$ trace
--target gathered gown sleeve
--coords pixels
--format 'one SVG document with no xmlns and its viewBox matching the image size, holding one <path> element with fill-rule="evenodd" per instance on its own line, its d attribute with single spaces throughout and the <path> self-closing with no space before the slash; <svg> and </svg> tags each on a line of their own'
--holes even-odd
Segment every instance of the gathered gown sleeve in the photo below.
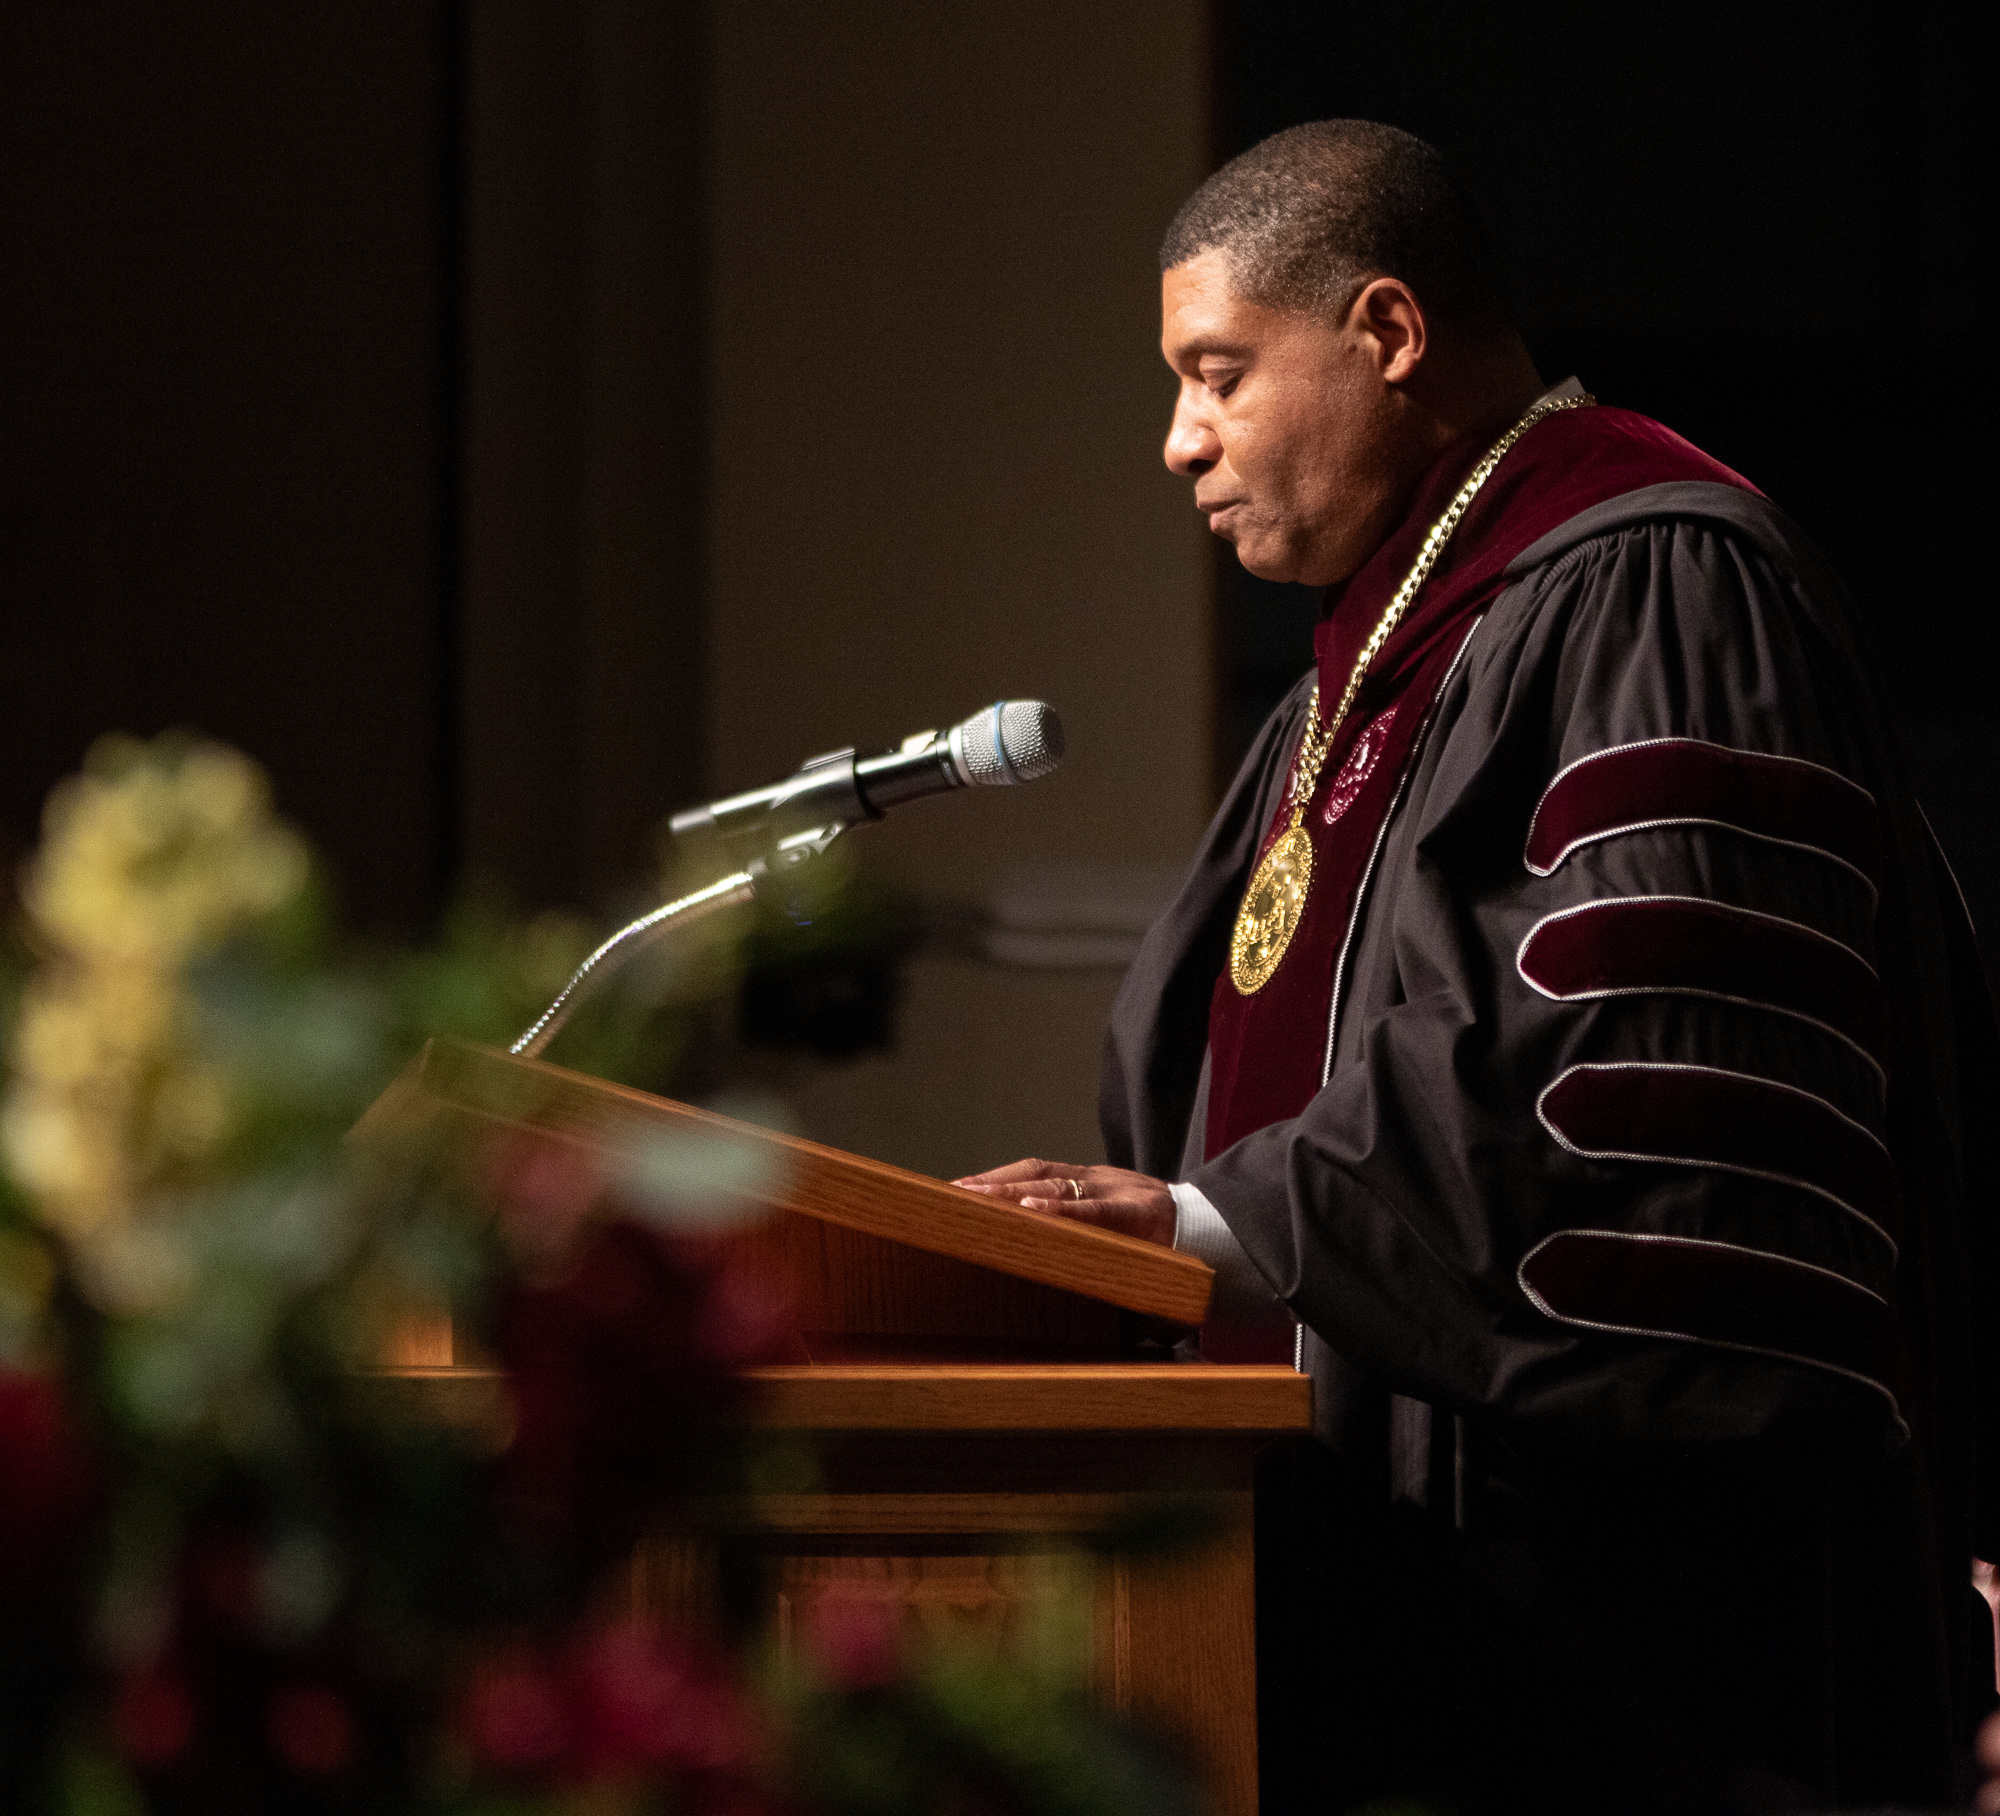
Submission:
<svg viewBox="0 0 2000 1816">
<path fill-rule="evenodd" d="M 1335 1354 L 1397 1393 L 1568 1438 L 1715 1443 L 1782 1438 L 1849 1459 L 1884 1454 L 1905 1438 L 1893 1304 L 1906 1211 L 1889 1145 L 1890 1020 L 1876 948 L 1885 843 L 1869 762 L 1843 702 L 1845 656 L 1820 634 L 1794 575 L 1768 550 L 1712 521 L 1648 521 L 1586 541 L 1500 598 L 1445 698 L 1361 921 L 1326 1084 L 1301 1116 L 1263 1128 L 1189 1174 L 1271 1286 Z"/>
</svg>

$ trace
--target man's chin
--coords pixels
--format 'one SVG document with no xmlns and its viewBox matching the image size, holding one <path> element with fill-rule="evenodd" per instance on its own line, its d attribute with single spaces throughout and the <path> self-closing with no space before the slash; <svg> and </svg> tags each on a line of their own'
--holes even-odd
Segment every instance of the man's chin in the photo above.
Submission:
<svg viewBox="0 0 2000 1816">
<path fill-rule="evenodd" d="M 1276 582 L 1292 582 L 1298 579 L 1297 562 L 1288 552 L 1259 547 L 1255 542 L 1247 544 L 1231 539 L 1241 567 L 1258 579 Z"/>
<path fill-rule="evenodd" d="M 1239 564 L 1254 577 L 1269 582 L 1315 586 L 1335 584 L 1351 576 L 1354 566 L 1337 573 L 1327 572 L 1324 554 L 1316 555 L 1312 548 L 1248 538 L 1226 537 L 1233 545 Z"/>
<path fill-rule="evenodd" d="M 1254 522 L 1238 522 L 1233 508 L 1217 514 L 1210 522 L 1211 532 L 1231 545 L 1241 566 L 1260 580 L 1289 583 L 1300 581 L 1304 552 L 1285 537 L 1261 532 L 1261 526 Z"/>
</svg>

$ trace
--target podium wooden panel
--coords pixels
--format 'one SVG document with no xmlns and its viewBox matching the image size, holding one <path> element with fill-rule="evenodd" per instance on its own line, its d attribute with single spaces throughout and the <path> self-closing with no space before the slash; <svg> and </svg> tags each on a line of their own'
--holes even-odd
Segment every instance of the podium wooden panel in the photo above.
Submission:
<svg viewBox="0 0 2000 1816">
<path fill-rule="evenodd" d="M 1083 1594 L 1092 1615 L 1079 1666 L 1111 1707 L 1159 1722 L 1186 1739 L 1219 1813 L 1247 1816 L 1257 1808 L 1250 1466 L 1260 1443 L 1310 1425 L 1310 1382 L 1287 1367 L 1132 1360 L 1134 1330 L 1201 1321 L 1212 1275 L 1194 1258 L 530 1060 L 434 1041 L 357 1127 L 358 1140 L 417 1125 L 527 1129 L 603 1153 L 639 1138 L 684 1137 L 747 1144 L 766 1162 L 750 1195 L 770 1215 L 739 1239 L 792 1278 L 798 1310 L 791 1363 L 754 1370 L 753 1422 L 807 1440 L 811 1480 L 771 1483 L 747 1519 L 719 1521 L 712 1545 L 758 1552 L 765 1619 L 782 1651 L 823 1602 L 864 1602 L 908 1628 L 1007 1645 L 1049 1644 L 1037 1611 Z M 388 1373 L 421 1393 L 490 1400 L 497 1378 L 450 1351 L 449 1327 L 414 1330 Z M 702 1542 L 679 1539 L 648 1548 L 634 1563 L 635 1595 L 662 1611 L 700 1603 L 713 1563 Z M 1147 1557 L 1103 1548 L 1096 1536 L 1165 1518 L 1195 1523 L 1199 1542 Z"/>
</svg>

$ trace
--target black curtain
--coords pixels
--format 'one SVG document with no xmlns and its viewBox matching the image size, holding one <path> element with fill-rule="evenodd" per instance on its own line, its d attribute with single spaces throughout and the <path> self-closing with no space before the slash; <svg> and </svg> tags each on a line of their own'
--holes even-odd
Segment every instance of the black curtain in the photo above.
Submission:
<svg viewBox="0 0 2000 1816">
<path fill-rule="evenodd" d="M 1996 482 L 1994 304 L 1988 276 L 1995 205 L 1991 10 L 1962 0 L 1894 7 L 1844 0 L 1805 10 L 1761 0 L 1625 7 L 1528 0 L 1504 7 L 1422 0 L 1365 6 L 1294 0 L 1220 0 L 1217 21 L 1217 163 L 1290 123 L 1344 115 L 1394 123 L 1435 143 L 1463 173 L 1500 247 L 1526 334 L 1545 378 L 1577 374 L 1602 399 L 1656 416 L 1759 485 L 1808 530 L 1846 577 L 1901 720 L 1923 794 L 1987 937 L 1989 965 L 2000 959 L 2000 829 L 1990 808 L 2000 716 L 1993 685 L 2000 631 L 1985 527 Z M 1316 600 L 1305 589 L 1260 583 L 1218 562 L 1225 765 L 1309 658 Z"/>
</svg>

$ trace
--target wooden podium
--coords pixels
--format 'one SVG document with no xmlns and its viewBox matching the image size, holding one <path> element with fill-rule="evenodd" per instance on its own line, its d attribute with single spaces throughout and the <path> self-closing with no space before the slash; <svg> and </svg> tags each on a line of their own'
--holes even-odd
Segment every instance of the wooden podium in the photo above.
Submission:
<svg viewBox="0 0 2000 1816">
<path fill-rule="evenodd" d="M 1220 1813 L 1249 1816 L 1257 1805 L 1250 1463 L 1260 1442 L 1310 1425 L 1310 1381 L 1286 1367 L 1130 1360 L 1135 1326 L 1198 1325 L 1207 1310 L 1211 1270 L 1191 1257 L 551 1066 L 460 1043 L 435 1040 L 369 1112 L 355 1134 L 441 1122 L 475 1133 L 509 1126 L 599 1150 L 661 1133 L 747 1144 L 764 1163 L 748 1193 L 772 1213 L 742 1237 L 797 1285 L 791 1362 L 753 1370 L 757 1424 L 809 1436 L 817 1465 L 757 1496 L 753 1543 L 766 1557 L 759 1594 L 781 1648 L 817 1600 L 867 1601 L 910 1627 L 1048 1648 L 1047 1608 L 1084 1600 L 1093 1617 L 1074 1659 L 1109 1706 L 1161 1724 L 1187 1743 Z M 666 1611 L 700 1595 L 701 1563 L 684 1544 L 651 1548 L 634 1566 L 642 1603 Z M 1192 1546 L 1136 1557 L 1089 1544 L 1105 1530 L 1191 1516 L 1203 1537 Z M 393 1371 L 438 1381 L 483 1374 L 452 1354 L 447 1326 L 408 1339 Z"/>
</svg>

